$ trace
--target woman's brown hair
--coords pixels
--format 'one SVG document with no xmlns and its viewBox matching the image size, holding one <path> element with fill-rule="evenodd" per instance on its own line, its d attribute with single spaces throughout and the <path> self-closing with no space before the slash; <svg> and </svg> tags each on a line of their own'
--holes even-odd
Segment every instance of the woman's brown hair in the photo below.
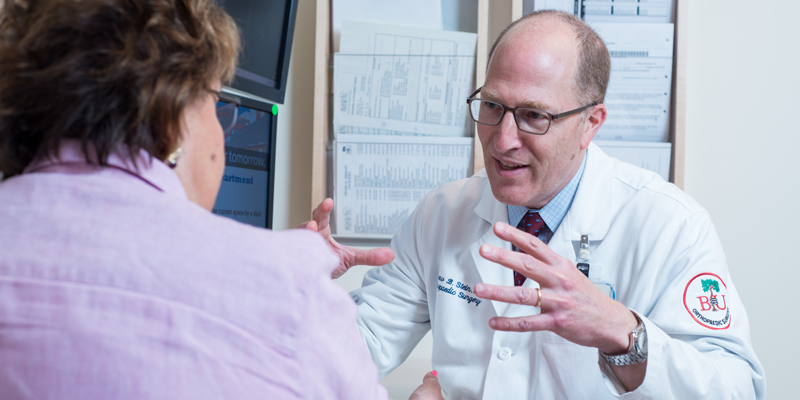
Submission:
<svg viewBox="0 0 800 400">
<path fill-rule="evenodd" d="M 33 158 L 57 155 L 60 141 L 69 138 L 81 140 L 87 161 L 104 165 L 110 154 L 125 144 L 131 158 L 142 149 L 161 161 L 179 146 L 183 110 L 192 101 L 207 92 L 214 81 L 229 82 L 233 76 L 240 43 L 239 32 L 233 20 L 211 0 L 6 0 L 0 14 L 0 170 L 7 177 L 20 174 Z"/>
</svg>

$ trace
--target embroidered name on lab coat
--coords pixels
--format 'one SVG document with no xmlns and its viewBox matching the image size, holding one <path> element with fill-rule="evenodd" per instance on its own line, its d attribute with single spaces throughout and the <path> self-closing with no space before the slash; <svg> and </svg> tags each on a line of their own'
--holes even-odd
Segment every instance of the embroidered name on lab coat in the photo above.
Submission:
<svg viewBox="0 0 800 400">
<path fill-rule="evenodd" d="M 471 287 L 460 282 L 453 283 L 453 279 L 446 279 L 439 275 L 438 280 L 440 283 L 438 286 L 438 290 L 463 300 L 470 304 L 474 303 L 476 307 L 483 301 L 470 295 L 473 293 Z"/>
</svg>

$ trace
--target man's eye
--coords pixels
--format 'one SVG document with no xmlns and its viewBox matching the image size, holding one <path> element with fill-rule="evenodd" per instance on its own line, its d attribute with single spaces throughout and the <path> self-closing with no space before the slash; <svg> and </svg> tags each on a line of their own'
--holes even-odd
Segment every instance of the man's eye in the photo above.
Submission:
<svg viewBox="0 0 800 400">
<path fill-rule="evenodd" d="M 529 110 L 525 112 L 524 117 L 529 119 L 533 119 L 534 120 L 543 118 L 543 114 L 540 113 L 536 111 L 530 110 Z"/>
<path fill-rule="evenodd" d="M 487 108 L 492 109 L 500 108 L 501 107 L 497 104 L 489 102 L 487 102 L 485 103 Z"/>
</svg>

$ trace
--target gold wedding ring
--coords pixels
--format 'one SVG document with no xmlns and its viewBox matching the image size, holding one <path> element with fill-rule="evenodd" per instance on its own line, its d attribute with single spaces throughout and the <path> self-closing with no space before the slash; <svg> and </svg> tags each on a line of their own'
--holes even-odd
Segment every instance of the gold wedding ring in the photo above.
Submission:
<svg viewBox="0 0 800 400">
<path fill-rule="evenodd" d="M 536 305 L 533 306 L 537 308 L 541 307 L 542 301 L 542 292 L 540 288 L 536 288 L 538 296 L 538 300 L 536 304 Z"/>
</svg>

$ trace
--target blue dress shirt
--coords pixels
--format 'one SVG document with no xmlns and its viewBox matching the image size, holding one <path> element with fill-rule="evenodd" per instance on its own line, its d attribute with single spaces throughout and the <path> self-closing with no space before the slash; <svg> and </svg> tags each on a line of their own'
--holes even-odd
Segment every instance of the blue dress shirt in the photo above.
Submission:
<svg viewBox="0 0 800 400">
<path fill-rule="evenodd" d="M 526 213 L 530 211 L 539 213 L 548 228 L 539 233 L 538 238 L 547 244 L 569 210 L 573 201 L 584 170 L 588 153 L 588 148 L 580 167 L 568 184 L 549 202 L 545 206 L 540 209 L 529 209 L 523 206 L 507 205 L 508 221 L 509 225 L 516 227 Z"/>
</svg>

